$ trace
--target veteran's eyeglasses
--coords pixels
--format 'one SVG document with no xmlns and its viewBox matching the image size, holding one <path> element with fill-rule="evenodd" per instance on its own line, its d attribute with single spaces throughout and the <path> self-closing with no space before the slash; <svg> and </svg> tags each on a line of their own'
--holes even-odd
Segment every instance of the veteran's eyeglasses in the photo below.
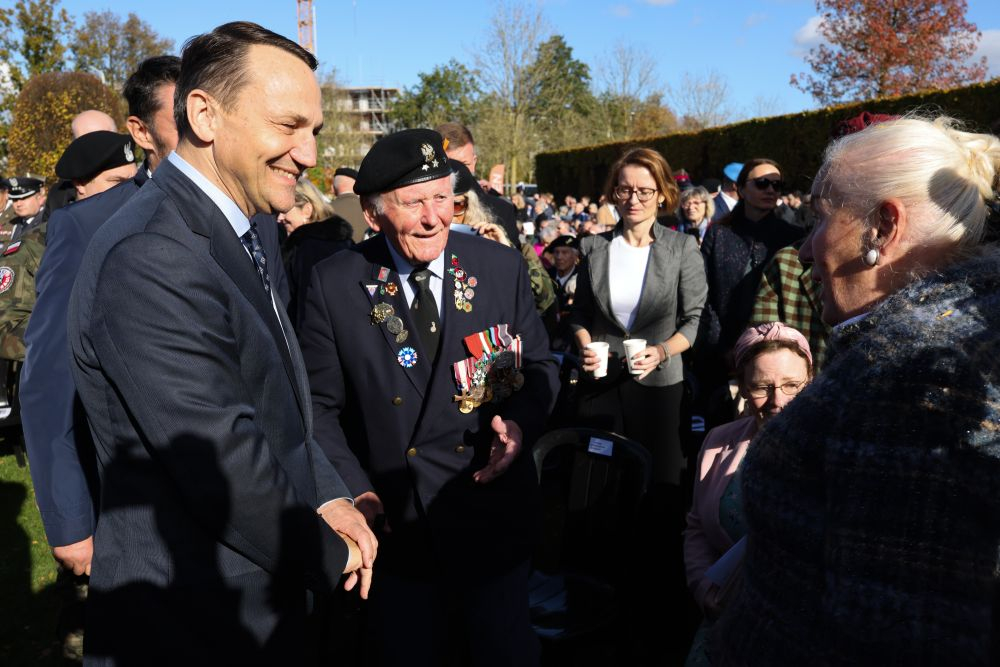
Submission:
<svg viewBox="0 0 1000 667">
<path fill-rule="evenodd" d="M 648 202 L 658 191 L 654 188 L 642 188 L 634 189 L 623 186 L 617 186 L 613 191 L 616 198 L 623 202 L 630 201 L 633 195 L 637 196 L 640 202 Z"/>
<path fill-rule="evenodd" d="M 763 398 L 771 395 L 773 391 L 780 390 L 785 396 L 794 396 L 801 392 L 808 383 L 808 380 L 803 380 L 799 382 L 789 382 L 779 385 L 755 385 L 747 387 L 747 392 L 751 397 L 758 398 Z"/>
</svg>

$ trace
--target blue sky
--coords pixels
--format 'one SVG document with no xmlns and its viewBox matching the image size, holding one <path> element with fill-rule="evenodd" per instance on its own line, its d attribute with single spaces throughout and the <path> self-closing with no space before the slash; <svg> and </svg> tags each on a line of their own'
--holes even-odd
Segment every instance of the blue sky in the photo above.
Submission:
<svg viewBox="0 0 1000 667">
<path fill-rule="evenodd" d="M 749 117 L 761 112 L 788 113 L 816 107 L 811 98 L 788 85 L 790 74 L 807 71 L 802 55 L 816 42 L 816 9 L 813 0 L 717 0 L 711 3 L 688 0 L 549 0 L 540 4 L 551 32 L 563 34 L 577 57 L 595 69 L 618 42 L 646 51 L 656 65 L 656 77 L 661 83 L 678 85 L 685 71 L 700 77 L 713 70 L 726 79 L 731 95 L 731 107 L 738 117 Z M 418 74 L 454 58 L 471 66 L 478 45 L 485 43 L 494 3 L 477 0 L 437 0 L 433 2 L 390 0 L 314 0 L 317 32 L 317 55 L 323 67 L 335 67 L 342 84 L 408 87 L 418 82 Z M 162 34 L 175 40 L 179 48 L 186 38 L 233 19 L 252 20 L 296 40 L 297 34 L 295 0 L 235 3 L 174 0 L 161 3 L 141 3 L 130 8 Z M 969 0 L 968 18 L 984 33 L 979 52 L 989 58 L 991 76 L 1000 76 L 1000 3 L 996 0 Z M 98 0 L 63 0 L 62 6 L 76 17 L 90 10 L 129 11 L 120 5 Z"/>
</svg>

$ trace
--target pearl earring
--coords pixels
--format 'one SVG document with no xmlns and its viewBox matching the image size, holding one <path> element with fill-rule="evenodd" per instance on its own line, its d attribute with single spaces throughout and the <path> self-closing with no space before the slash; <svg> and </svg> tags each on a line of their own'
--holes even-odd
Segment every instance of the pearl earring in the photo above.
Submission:
<svg viewBox="0 0 1000 667">
<path fill-rule="evenodd" d="M 873 267 L 877 265 L 879 260 L 880 254 L 878 248 L 872 248 L 865 253 L 862 258 L 863 262 L 869 267 Z"/>
</svg>

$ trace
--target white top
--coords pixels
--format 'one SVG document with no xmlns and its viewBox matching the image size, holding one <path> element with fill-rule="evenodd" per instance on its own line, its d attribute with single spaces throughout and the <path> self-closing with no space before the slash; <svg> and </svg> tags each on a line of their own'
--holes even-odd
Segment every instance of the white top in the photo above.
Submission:
<svg viewBox="0 0 1000 667">
<path fill-rule="evenodd" d="M 628 245 L 623 236 L 619 235 L 612 240 L 609 250 L 609 286 L 612 311 L 616 318 L 629 331 L 633 325 L 643 287 L 650 249 L 649 245 L 639 248 Z"/>
<path fill-rule="evenodd" d="M 439 322 L 443 316 L 443 283 L 445 274 L 444 255 L 444 249 L 438 257 L 431 261 L 427 267 L 431 273 L 427 286 L 435 298 L 438 311 Z M 400 254 L 389 240 L 385 238 L 390 254 L 393 259 L 407 303 L 411 306 L 416 293 L 413 286 L 409 281 L 409 277 L 415 268 Z"/>
</svg>

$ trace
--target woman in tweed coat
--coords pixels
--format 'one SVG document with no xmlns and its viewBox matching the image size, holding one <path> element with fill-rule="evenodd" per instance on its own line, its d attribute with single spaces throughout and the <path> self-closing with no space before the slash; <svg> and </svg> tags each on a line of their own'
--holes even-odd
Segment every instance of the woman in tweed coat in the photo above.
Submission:
<svg viewBox="0 0 1000 667">
<path fill-rule="evenodd" d="M 1000 655 L 1000 352 L 1000 249 L 979 245 L 1000 167 L 1000 139 L 959 131 L 951 120 L 906 118 L 875 125 L 832 143 L 812 189 L 817 228 L 802 249 L 803 258 L 814 260 L 814 276 L 823 283 L 823 320 L 834 326 L 828 367 L 783 413 L 765 426 L 745 456 L 742 489 L 748 532 L 743 587 L 718 625 L 722 664 L 781 665 L 995 665 Z"/>
</svg>

